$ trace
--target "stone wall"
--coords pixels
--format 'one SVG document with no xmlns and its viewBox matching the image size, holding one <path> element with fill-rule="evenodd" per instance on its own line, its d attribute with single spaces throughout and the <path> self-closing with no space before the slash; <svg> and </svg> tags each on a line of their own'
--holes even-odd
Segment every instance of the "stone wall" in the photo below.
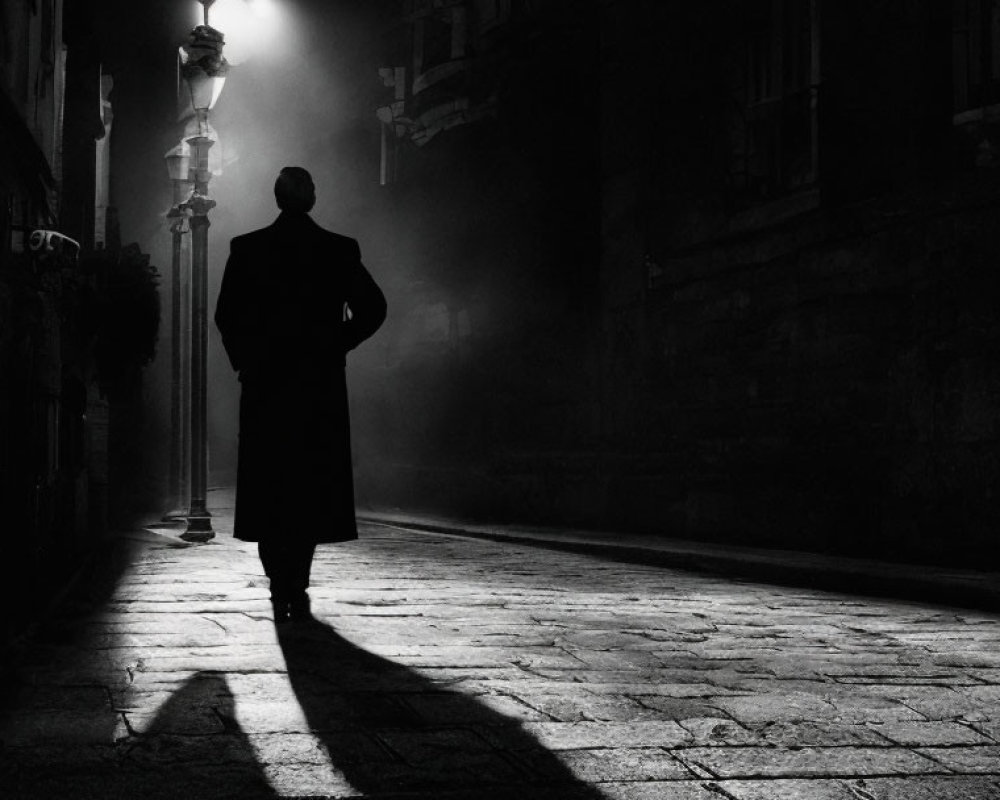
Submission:
<svg viewBox="0 0 1000 800">
<path fill-rule="evenodd" d="M 603 461 L 607 473 L 604 521 L 627 528 L 680 536 L 911 560 L 938 559 L 975 565 L 996 552 L 1000 370 L 996 360 L 1000 329 L 995 268 L 1000 252 L 996 221 L 1000 201 L 991 164 L 968 158 L 961 129 L 951 125 L 947 11 L 942 4 L 824 4 L 812 40 L 821 44 L 815 93 L 818 175 L 810 186 L 753 197 L 741 190 L 732 158 L 735 127 L 749 113 L 740 14 L 755 4 L 749 0 L 720 16 L 715 3 L 682 12 L 640 4 L 626 11 L 608 3 L 604 13 L 615 21 L 604 77 L 603 355 Z M 889 90 L 904 73 L 916 82 L 899 92 Z M 643 101 L 651 96 L 661 103 L 650 119 Z M 667 68 L 658 67 L 653 42 L 659 40 Z"/>
<path fill-rule="evenodd" d="M 1000 245 L 995 223 L 1000 207 L 995 199 L 983 205 L 962 204 L 893 221 L 888 209 L 868 209 L 863 222 L 835 225 L 819 213 L 790 231 L 715 249 L 707 255 L 667 261 L 640 303 L 608 310 L 605 405 L 609 448 L 625 461 L 609 490 L 609 503 L 629 526 L 688 536 L 733 537 L 760 544 L 935 558 L 961 540 L 953 555 L 969 562 L 995 546 L 996 488 L 1000 479 L 997 438 L 1000 415 L 1000 315 L 992 302 L 1000 286 L 995 266 Z"/>
<path fill-rule="evenodd" d="M 72 267 L 40 269 L 25 258 L 7 260 L 0 271 L 0 432 L 0 494 L 5 522 L 0 543 L 0 581 L 4 606 L 9 612 L 0 630 L 0 644 L 41 610 L 107 531 L 107 401 L 98 388 L 94 366 L 95 282 Z"/>
<path fill-rule="evenodd" d="M 489 115 L 433 128 L 408 128 L 379 206 L 390 209 L 376 258 L 394 267 L 383 276 L 390 312 L 385 328 L 349 358 L 358 499 L 360 504 L 391 505 L 487 518 L 560 520 L 577 518 L 581 499 L 568 472 L 592 469 L 597 424 L 595 387 L 600 233 L 597 108 L 597 32 L 588 8 L 570 11 L 562 0 L 514 4 L 472 39 L 467 57 L 453 60 L 430 88 L 426 72 L 407 91 L 406 114 L 420 116 L 437 101 L 481 103 Z M 413 64 L 412 53 L 394 53 L 386 64 Z M 415 41 L 411 17 L 400 41 Z"/>
<path fill-rule="evenodd" d="M 908 560 L 941 560 L 974 565 L 996 554 L 1000 379 L 996 265 L 1000 259 L 996 219 L 1000 206 L 987 124 L 953 124 L 949 3 L 797 3 L 794 29 L 760 39 L 761 24 L 794 0 L 687 3 L 598 3 L 600 39 L 596 64 L 589 39 L 578 41 L 550 95 L 533 85 L 529 63 L 501 97 L 496 126 L 480 129 L 479 139 L 441 137 L 407 168 L 412 184 L 393 187 L 400 209 L 431 208 L 411 243 L 433 242 L 434 270 L 398 287 L 395 309 L 438 340 L 389 329 L 381 362 L 353 372 L 358 395 L 369 399 L 355 411 L 359 500 L 497 519 L 564 524 Z M 776 48 L 775 64 L 798 58 L 803 71 L 791 95 L 759 96 L 747 55 L 752 47 Z M 439 214 L 457 196 L 472 210 L 492 196 L 495 225 L 467 231 L 478 258 L 456 246 L 455 219 L 470 223 L 472 213 Z M 556 52 L 539 36 L 540 68 Z M 792 153 L 769 153 L 795 134 Z M 454 189 L 455 174 L 466 176 L 465 195 Z"/>
</svg>

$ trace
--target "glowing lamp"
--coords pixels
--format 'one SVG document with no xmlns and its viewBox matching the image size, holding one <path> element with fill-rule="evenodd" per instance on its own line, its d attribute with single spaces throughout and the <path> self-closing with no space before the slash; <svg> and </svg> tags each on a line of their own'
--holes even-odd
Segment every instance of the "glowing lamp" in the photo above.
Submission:
<svg viewBox="0 0 1000 800">
<path fill-rule="evenodd" d="M 192 4 L 193 20 L 198 16 L 194 24 L 210 24 L 218 30 L 225 31 L 227 59 L 230 64 L 236 65 L 248 59 L 272 53 L 283 44 L 281 15 L 274 0 L 214 0 L 211 4 L 211 24 L 204 12 L 204 2 L 201 7 Z"/>
<path fill-rule="evenodd" d="M 169 176 L 173 185 L 173 206 L 167 217 L 184 216 L 181 207 L 190 194 L 192 183 L 190 172 L 191 162 L 191 150 L 187 143 L 183 141 L 165 154 L 165 159 Z"/>
<path fill-rule="evenodd" d="M 183 144 L 179 144 L 166 153 L 165 158 L 167 164 L 168 174 L 171 180 L 184 181 L 189 180 L 190 160 L 190 148 Z"/>
<path fill-rule="evenodd" d="M 188 89 L 191 106 L 195 112 L 206 112 L 213 108 L 221 93 L 230 66 L 223 55 L 224 37 L 221 32 L 207 25 L 198 25 L 190 34 L 188 40 L 179 50 L 181 75 Z"/>
<path fill-rule="evenodd" d="M 212 109 L 220 96 L 226 77 L 217 75 L 213 76 L 206 73 L 199 69 L 189 71 L 185 70 L 183 74 L 188 87 L 192 106 L 197 111 L 206 111 Z"/>
</svg>

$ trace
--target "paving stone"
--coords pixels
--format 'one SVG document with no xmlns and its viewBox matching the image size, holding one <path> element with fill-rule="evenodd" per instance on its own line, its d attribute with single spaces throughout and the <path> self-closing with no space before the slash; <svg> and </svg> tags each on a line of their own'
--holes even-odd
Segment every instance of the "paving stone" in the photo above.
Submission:
<svg viewBox="0 0 1000 800">
<path fill-rule="evenodd" d="M 969 727 L 987 737 L 995 743 L 1000 743 L 1000 722 L 985 721 L 981 722 L 970 723 Z"/>
<path fill-rule="evenodd" d="M 702 718 L 719 714 L 720 706 L 714 702 L 705 702 L 698 700 L 657 696 L 643 696 L 635 698 L 642 706 L 655 714 L 657 718 L 679 721 Z"/>
<path fill-rule="evenodd" d="M 722 796 L 736 800 L 868 800 L 864 794 L 854 792 L 841 780 L 819 778 L 817 779 L 800 779 L 748 780 L 741 781 L 721 780 L 715 784 L 725 794 Z"/>
<path fill-rule="evenodd" d="M 192 708 L 169 708 L 154 712 L 142 712 L 128 711 L 123 714 L 129 733 L 140 735 L 152 733 L 162 733 L 196 735 L 202 735 L 225 732 L 226 728 L 222 719 L 212 707 Z"/>
<path fill-rule="evenodd" d="M 605 800 L 720 800 L 720 795 L 711 789 L 709 784 L 698 781 L 677 781 L 613 782 L 600 784 L 600 790 Z"/>
<path fill-rule="evenodd" d="M 498 648 L 470 648 L 426 646 L 414 652 L 406 653 L 391 653 L 398 648 L 386 648 L 389 652 L 379 654 L 390 656 L 401 663 L 417 668 L 450 667 L 490 667 L 507 662 L 527 669 L 548 668 L 573 668 L 580 663 L 570 655 L 557 651 L 538 650 L 531 648 L 504 649 Z M 373 648 L 372 652 L 377 652 L 377 648 Z"/>
<path fill-rule="evenodd" d="M 44 798 L 72 797 L 76 800 L 107 800 L 111 798 L 142 798 L 146 800 L 176 800 L 180 798 L 201 798 L 210 797 L 214 800 L 239 800 L 274 797 L 274 792 L 265 780 L 262 767 L 252 764 L 226 765 L 186 765 L 182 770 L 173 764 L 154 769 L 147 764 L 140 768 L 125 764 L 111 771 L 106 765 L 63 765 L 58 772 L 54 770 L 19 774 L 4 782 L 4 800 L 40 800 Z"/>
<path fill-rule="evenodd" d="M 3 708 L 12 708 L 25 712 L 29 710 L 46 711 L 103 711 L 111 708 L 109 692 L 104 685 L 86 686 L 35 684 L 9 687 L 3 702 Z"/>
<path fill-rule="evenodd" d="M 245 737 L 217 727 L 209 731 L 161 732 L 132 736 L 118 743 L 118 760 L 138 766 L 162 767 L 168 765 L 180 768 L 197 763 L 210 764 L 236 763 L 243 764 L 257 764 L 262 762 L 249 740 Z"/>
<path fill-rule="evenodd" d="M 910 721 L 925 721 L 926 717 L 918 711 L 892 698 L 884 698 L 871 693 L 861 693 L 847 696 L 838 694 L 827 695 L 825 699 L 836 709 L 835 720 L 847 724 L 859 724 L 863 723 L 882 724 Z"/>
<path fill-rule="evenodd" d="M 951 776 L 915 776 L 894 778 L 873 778 L 845 781 L 848 786 L 856 790 L 855 797 L 874 800 L 996 800 L 1000 795 L 1000 784 L 997 780 L 983 777 Z"/>
<path fill-rule="evenodd" d="M 121 741 L 112 744 L 106 741 L 99 743 L 83 743 L 61 739 L 56 743 L 41 743 L 34 741 L 24 745 L 16 745 L 6 744 L 0 745 L 0 787 L 5 787 L 4 776 L 8 776 L 21 772 L 37 772 L 41 770 L 53 770 L 96 767 L 113 768 L 124 756 L 125 749 Z"/>
<path fill-rule="evenodd" d="M 573 648 L 568 650 L 569 653 L 589 667 L 595 669 L 655 668 L 662 666 L 662 659 L 654 652 L 649 652 L 644 649 L 634 650 L 630 652 L 585 650 Z"/>
<path fill-rule="evenodd" d="M 978 668 L 969 668 L 965 670 L 970 676 L 983 683 L 996 685 L 1000 685 L 1000 667 L 986 669 Z"/>
<path fill-rule="evenodd" d="M 957 689 L 959 693 L 965 696 L 981 703 L 985 706 L 995 708 L 1000 704 L 1000 685 L 977 685 Z"/>
<path fill-rule="evenodd" d="M 974 746 L 919 748 L 917 752 L 942 764 L 954 772 L 967 774 L 976 773 L 987 773 L 1000 776 L 1000 745 L 980 745 Z"/>
<path fill-rule="evenodd" d="M 488 724 L 495 723 L 497 714 L 511 720 L 551 720 L 549 715 L 514 697 L 498 695 L 491 696 L 483 695 L 476 696 L 476 703 L 470 703 L 466 696 L 447 693 L 433 694 L 428 693 L 406 697 L 406 703 L 423 720 L 431 724 Z"/>
<path fill-rule="evenodd" d="M 718 717 L 698 717 L 681 720 L 678 724 L 692 736 L 691 743 L 695 747 L 708 746 L 734 746 L 752 744 L 762 744 L 763 740 L 761 736 L 744 726 L 728 718 Z"/>
<path fill-rule="evenodd" d="M 739 692 L 709 683 L 701 682 L 679 683 L 645 683 L 641 682 L 627 683 L 578 683 L 574 684 L 580 689 L 597 694 L 616 694 L 625 695 L 637 699 L 653 696 L 688 699 L 703 699 L 709 702 L 716 697 L 737 695 Z"/>
<path fill-rule="evenodd" d="M 993 741 L 987 736 L 966 725 L 950 722 L 928 722 L 896 722 L 873 726 L 872 730 L 897 744 L 910 747 L 938 745 L 989 744 Z"/>
<path fill-rule="evenodd" d="M 789 694 L 794 693 L 806 695 L 823 695 L 837 691 L 837 687 L 827 679 L 820 676 L 810 678 L 801 676 L 793 678 L 776 677 L 775 675 L 751 675 L 736 673 L 726 676 L 712 676 L 713 683 L 719 683 L 727 688 L 729 692 L 719 692 L 723 694 L 750 696 L 769 693 Z"/>
<path fill-rule="evenodd" d="M 122 734 L 122 716 L 107 708 L 101 711 L 38 711 L 18 712 L 6 715 L 0 722 L 0 741 L 5 746 L 21 747 L 38 744 L 67 743 L 86 745 L 112 745 Z"/>
<path fill-rule="evenodd" d="M 262 766 L 263 776 L 275 795 L 282 797 L 324 797 L 341 798 L 357 797 L 361 795 L 343 774 L 322 764 L 303 763 L 287 764 L 269 764 Z"/>
<path fill-rule="evenodd" d="M 569 696 L 565 695 L 517 694 L 519 700 L 528 706 L 537 710 L 550 719 L 566 722 L 592 720 L 615 721 L 662 719 L 667 717 L 655 709 L 645 708 L 641 704 L 626 697 L 592 696 L 587 695 Z"/>
<path fill-rule="evenodd" d="M 826 699 L 815 695 L 799 692 L 781 693 L 763 693 L 747 697 L 727 697 L 714 699 L 713 705 L 744 723 L 813 720 L 831 720 L 839 716 L 836 707 Z"/>
<path fill-rule="evenodd" d="M 405 764 L 394 769 L 400 780 L 415 786 L 471 786 L 501 784 L 521 781 L 525 776 L 514 764 L 492 748 L 487 742 L 471 730 L 436 730 L 416 732 L 397 731 L 379 731 L 378 737 L 388 748 L 390 752 L 397 754 Z M 556 762 L 551 756 L 546 756 L 546 762 Z M 396 782 L 390 777 L 388 784 Z"/>
<path fill-rule="evenodd" d="M 303 794 L 418 800 L 628 799 L 787 798 L 877 800 L 1000 797 L 994 763 L 999 763 L 1000 617 L 751 583 L 488 542 L 365 528 L 359 542 L 319 548 L 311 593 L 322 626 L 275 629 L 254 546 L 219 536 L 211 545 L 180 548 L 142 544 L 114 598 L 102 609 L 62 620 L 24 653 L 0 718 L 0 794 L 4 797 L 200 797 L 248 797 Z"/>
<path fill-rule="evenodd" d="M 934 654 L 930 660 L 934 665 L 970 668 L 986 668 L 991 669 L 1000 668 L 1000 653 L 981 653 L 962 652 L 956 653 Z"/>
<path fill-rule="evenodd" d="M 679 758 L 686 763 L 696 765 L 721 778 L 753 777 L 833 777 L 859 775 L 915 774 L 941 772 L 946 770 L 935 762 L 907 750 L 888 748 L 828 747 L 802 748 L 769 748 L 745 747 L 741 748 L 694 748 L 674 751 Z"/>
<path fill-rule="evenodd" d="M 396 759 L 371 733 L 355 729 L 347 729 L 334 736 L 318 737 L 312 733 L 302 734 L 287 733 L 275 734 L 247 734 L 245 738 L 258 763 L 293 764 L 324 764 L 332 760 L 328 748 L 335 749 L 336 763 L 345 765 L 360 764 L 376 765 L 393 763 Z"/>
<path fill-rule="evenodd" d="M 553 751 L 592 748 L 645 747 L 673 747 L 694 742 L 692 735 L 678 724 L 671 721 L 635 721 L 629 722 L 553 722 L 524 723 L 519 730 L 529 736 L 508 736 L 509 727 L 505 726 L 477 730 L 483 738 L 502 749 L 517 749 L 541 747 Z"/>
<path fill-rule="evenodd" d="M 911 708 L 928 720 L 936 721 L 963 720 L 973 722 L 985 722 L 993 718 L 995 711 L 991 706 L 961 693 L 950 687 L 935 687 L 919 694 L 915 690 L 922 687 L 900 687 L 899 696 L 902 703 Z M 892 687 L 884 686 L 878 690 L 883 694 L 888 694 Z"/>
<path fill-rule="evenodd" d="M 822 722 L 800 721 L 799 722 L 755 723 L 748 725 L 758 736 L 761 743 L 781 747 L 856 746 L 889 747 L 892 743 L 879 733 L 883 726 L 874 726 L 870 728 L 863 725 L 838 722 Z"/>
<path fill-rule="evenodd" d="M 181 655 L 168 657 L 146 651 L 134 660 L 121 660 L 118 664 L 119 671 L 133 669 L 137 672 L 174 673 L 189 674 L 196 671 L 210 671 L 220 673 L 261 672 L 284 673 L 286 668 L 280 653 L 273 649 L 269 652 L 262 652 L 255 656 L 249 657 L 209 653 L 198 655 Z"/>
<path fill-rule="evenodd" d="M 560 759 L 579 779 L 588 783 L 601 783 L 609 781 L 621 781 L 626 779 L 644 781 L 684 780 L 692 778 L 692 773 L 682 764 L 661 748 L 627 748 L 619 747 L 611 750 L 571 750 L 560 753 Z"/>
</svg>

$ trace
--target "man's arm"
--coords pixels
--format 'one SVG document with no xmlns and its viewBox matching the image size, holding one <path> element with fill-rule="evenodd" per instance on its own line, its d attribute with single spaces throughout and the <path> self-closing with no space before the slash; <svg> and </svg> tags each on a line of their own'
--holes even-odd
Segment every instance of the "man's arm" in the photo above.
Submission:
<svg viewBox="0 0 1000 800">
<path fill-rule="evenodd" d="M 223 344 L 233 369 L 238 372 L 245 367 L 244 346 L 247 334 L 245 322 L 250 300 L 248 296 L 246 281 L 246 265 L 240 255 L 240 248 L 233 240 L 225 269 L 214 318 L 222 337 Z"/>
<path fill-rule="evenodd" d="M 361 262 L 358 242 L 352 242 L 352 255 L 350 259 L 349 275 L 345 299 L 351 316 L 343 322 L 342 337 L 345 353 L 353 349 L 376 332 L 385 320 L 387 312 L 386 300 L 383 293 Z"/>
</svg>

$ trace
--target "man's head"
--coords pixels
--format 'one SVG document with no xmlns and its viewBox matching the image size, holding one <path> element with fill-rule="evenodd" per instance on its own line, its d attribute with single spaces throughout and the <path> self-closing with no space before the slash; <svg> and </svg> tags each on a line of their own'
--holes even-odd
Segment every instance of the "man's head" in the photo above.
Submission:
<svg viewBox="0 0 1000 800">
<path fill-rule="evenodd" d="M 315 189 L 310 173 L 301 167 L 284 167 L 280 172 L 274 186 L 274 192 L 277 204 L 282 211 L 297 212 L 309 212 L 315 204 Z"/>
</svg>

